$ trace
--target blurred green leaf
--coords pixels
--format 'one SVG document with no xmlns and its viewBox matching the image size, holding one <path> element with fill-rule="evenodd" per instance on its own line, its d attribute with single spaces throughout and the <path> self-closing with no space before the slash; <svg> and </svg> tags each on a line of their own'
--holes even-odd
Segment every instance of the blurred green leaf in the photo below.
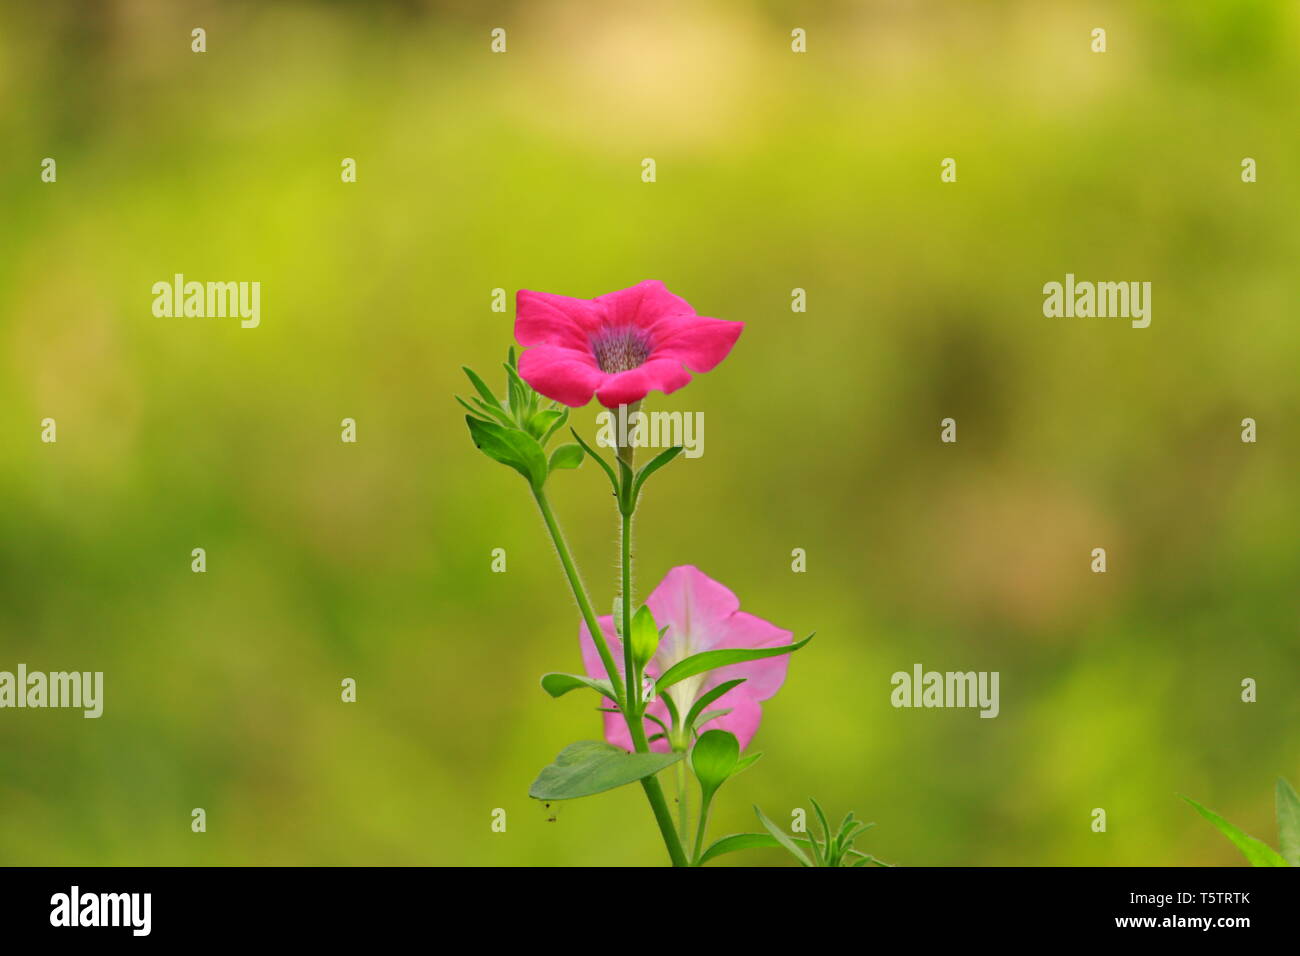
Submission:
<svg viewBox="0 0 1300 956">
<path fill-rule="evenodd" d="M 1300 866 L 1300 799 L 1292 786 L 1284 779 L 1279 777 L 1276 787 L 1276 812 L 1279 834 L 1279 841 L 1281 854 L 1291 866 Z"/>
<path fill-rule="evenodd" d="M 776 841 L 800 862 L 801 866 L 810 867 L 813 866 L 806 854 L 798 847 L 790 836 L 764 815 L 759 807 L 755 805 L 754 810 L 760 822 Z"/>
<path fill-rule="evenodd" d="M 742 833 L 727 836 L 719 839 L 709 846 L 700 856 L 697 865 L 701 865 L 721 855 L 741 850 L 759 848 L 779 848 L 783 845 L 768 833 Z"/>
<path fill-rule="evenodd" d="M 1245 833 L 1222 817 L 1189 797 L 1180 795 L 1188 803 L 1215 826 L 1240 849 L 1252 866 L 1261 866 L 1272 867 L 1289 865 L 1285 859 L 1265 843 Z"/>
<path fill-rule="evenodd" d="M 529 795 L 538 800 L 565 800 L 591 795 L 632 783 L 656 773 L 681 759 L 683 753 L 630 753 L 601 741 L 581 741 L 565 747 L 552 764 L 543 769 L 530 788 Z"/>
</svg>

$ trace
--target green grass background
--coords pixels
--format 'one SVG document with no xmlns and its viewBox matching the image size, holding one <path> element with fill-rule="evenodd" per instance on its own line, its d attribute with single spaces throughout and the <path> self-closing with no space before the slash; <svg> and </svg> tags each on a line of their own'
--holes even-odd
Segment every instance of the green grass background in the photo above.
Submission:
<svg viewBox="0 0 1300 956">
<path fill-rule="evenodd" d="M 798 655 L 754 742 L 766 758 L 722 792 L 714 832 L 753 829 L 752 803 L 780 821 L 813 797 L 878 823 L 864 847 L 899 864 L 1238 864 L 1237 852 L 1175 796 L 1186 792 L 1271 843 L 1273 778 L 1300 776 L 1297 352 L 1300 12 L 1286 2 L 1128 3 L 465 3 L 245 4 L 115 2 L 5 6 L 0 31 L 0 668 L 104 670 L 107 712 L 96 722 L 69 711 L 0 711 L 0 862 L 12 864 L 655 864 L 663 853 L 638 787 L 564 805 L 553 823 L 525 794 L 532 777 L 565 743 L 599 734 L 592 700 L 546 698 L 537 675 L 579 667 L 576 611 L 522 481 L 474 452 L 452 396 L 468 363 L 498 382 L 518 287 L 587 297 L 657 277 L 705 313 L 748 323 L 725 364 L 650 408 L 705 412 L 705 454 L 654 479 L 640 515 L 636 573 L 642 595 L 672 566 L 691 562 L 734 589 L 745 609 L 817 640 Z M 613 597 L 617 533 L 603 477 L 591 466 L 555 478 L 553 496 L 598 606 Z M 889 676 L 913 665 L 1001 672 L 1001 716 L 890 708 Z M 150 285 L 179 271 L 196 280 L 260 280 L 263 324 L 152 317 Z M 1064 277 L 1153 282 L 1153 324 L 1042 317 L 1042 284 Z M 1108 548 L 1109 573 L 1089 573 L 1091 548 Z M 942 417 L 958 419 L 959 443 L 938 442 Z M 511 314 L 489 311 L 495 287 L 510 291 Z M 494 26 L 508 29 L 508 54 L 488 52 Z M 941 158 L 957 158 L 958 183 L 939 183 Z M 1260 422 L 1257 445 L 1238 440 L 1244 416 Z M 358 420 L 358 444 L 339 442 L 341 418 Z M 359 182 L 339 182 L 342 157 L 357 158 Z M 1259 681 L 1259 702 L 1239 702 L 1241 678 Z M 208 573 L 190 573 L 191 548 L 207 548 Z M 339 702 L 341 678 L 358 680 L 358 703 Z M 808 54 L 789 52 L 794 26 L 808 30 Z M 43 157 L 58 160 L 58 184 L 38 180 Z M 1108 53 L 1089 52 L 1093 27 L 1108 29 Z M 208 53 L 189 52 L 192 27 L 207 29 Z M 58 444 L 39 443 L 44 417 L 58 420 Z M 208 833 L 190 833 L 191 808 L 207 809 Z M 1259 161 L 1259 182 L 1240 182 L 1244 156 Z M 789 311 L 792 288 L 807 289 L 807 314 Z M 1092 808 L 1107 809 L 1108 833 L 1090 832 Z M 807 549 L 808 573 L 790 572 L 794 547 Z M 645 156 L 657 159 L 658 182 L 639 181 Z M 507 550 L 508 573 L 489 572 L 495 547 Z"/>
</svg>

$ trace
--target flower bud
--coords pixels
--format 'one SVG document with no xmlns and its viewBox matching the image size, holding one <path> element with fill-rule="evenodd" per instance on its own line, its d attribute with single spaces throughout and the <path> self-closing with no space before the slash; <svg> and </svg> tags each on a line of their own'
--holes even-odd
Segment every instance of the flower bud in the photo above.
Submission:
<svg viewBox="0 0 1300 956">
<path fill-rule="evenodd" d="M 638 669 L 643 669 L 657 651 L 660 635 L 652 613 L 647 605 L 643 605 L 633 617 L 631 623 L 630 646 L 634 662 Z"/>
</svg>

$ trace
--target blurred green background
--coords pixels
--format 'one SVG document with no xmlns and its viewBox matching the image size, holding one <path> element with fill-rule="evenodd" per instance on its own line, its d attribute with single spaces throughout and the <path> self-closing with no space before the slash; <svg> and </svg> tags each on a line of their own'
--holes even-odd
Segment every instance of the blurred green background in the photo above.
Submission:
<svg viewBox="0 0 1300 956">
<path fill-rule="evenodd" d="M 808 799 L 879 822 L 861 846 L 899 864 L 1240 864 L 1238 852 L 1175 795 L 1186 792 L 1274 845 L 1273 779 L 1300 776 L 1297 354 L 1300 14 L 1293 3 L 909 3 L 655 2 L 196 4 L 131 2 L 5 5 L 0 25 L 0 669 L 105 671 L 105 716 L 55 710 L 0 711 L 0 862 L 11 864 L 659 864 L 664 854 L 638 787 L 564 805 L 553 823 L 525 791 L 562 745 L 600 733 L 591 699 L 546 697 L 537 676 L 579 667 L 576 611 L 522 480 L 474 451 L 451 393 L 465 391 L 462 363 L 498 378 L 519 287 L 588 297 L 658 277 L 703 313 L 748 323 L 729 360 L 653 408 L 705 412 L 705 453 L 656 477 L 639 515 L 638 590 L 644 595 L 671 566 L 690 562 L 734 589 L 745 609 L 817 641 L 796 656 L 752 746 L 768 756 L 723 792 L 713 833 L 753 828 L 752 803 L 781 821 Z M 552 480 L 552 495 L 598 606 L 614 594 L 616 529 L 603 477 L 590 465 Z M 889 676 L 914 665 L 1001 672 L 1001 715 L 891 708 Z M 262 323 L 153 317 L 151 284 L 180 272 L 193 279 L 261 281 Z M 1085 280 L 1151 280 L 1154 321 L 1043 318 L 1041 286 L 1069 272 Z M 1108 548 L 1109 573 L 1089 573 L 1091 548 Z M 958 420 L 958 444 L 938 442 L 944 416 Z M 1259 681 L 1258 703 L 1239 702 L 1241 678 Z M 38 441 L 42 418 L 58 420 L 58 444 Z M 1244 416 L 1258 419 L 1258 444 L 1238 440 Z M 340 703 L 341 678 L 358 680 L 358 703 Z M 208 833 L 190 833 L 191 808 L 207 809 Z M 339 442 L 343 417 L 357 419 L 358 444 Z M 510 314 L 489 310 L 496 287 L 509 290 Z M 358 160 L 358 183 L 340 183 L 342 158 Z M 790 52 L 791 28 L 807 29 L 808 53 Z M 957 159 L 958 182 L 939 183 L 942 158 Z M 496 26 L 507 28 L 508 54 L 488 51 Z M 1092 28 L 1108 30 L 1108 53 L 1090 52 Z M 208 573 L 190 572 L 193 547 L 207 548 Z M 1092 808 L 1108 811 L 1108 833 L 1090 832 Z M 57 184 L 39 181 L 45 156 L 58 160 Z M 1259 161 L 1259 182 L 1240 181 L 1245 156 Z M 642 158 L 657 160 L 658 182 L 641 183 Z M 207 29 L 207 53 L 189 51 L 195 26 Z M 808 312 L 790 312 L 794 287 L 807 289 Z M 807 549 L 808 572 L 791 573 L 794 547 Z M 490 573 L 496 547 L 508 552 L 508 573 Z M 507 833 L 490 831 L 495 807 L 508 811 Z M 730 860 L 784 864 L 766 850 Z M 575 417 L 592 434 L 595 405 Z"/>
</svg>

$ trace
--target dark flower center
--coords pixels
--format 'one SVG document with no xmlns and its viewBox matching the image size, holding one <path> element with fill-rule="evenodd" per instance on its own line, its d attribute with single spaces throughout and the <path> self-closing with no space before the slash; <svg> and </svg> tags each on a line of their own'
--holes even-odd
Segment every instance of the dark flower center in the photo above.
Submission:
<svg viewBox="0 0 1300 956">
<path fill-rule="evenodd" d="M 636 368 L 643 364 L 649 356 L 652 350 L 648 339 L 644 333 L 634 328 L 622 328 L 620 329 L 603 329 L 591 338 L 591 343 L 593 354 L 601 371 L 610 375 Z"/>
</svg>

